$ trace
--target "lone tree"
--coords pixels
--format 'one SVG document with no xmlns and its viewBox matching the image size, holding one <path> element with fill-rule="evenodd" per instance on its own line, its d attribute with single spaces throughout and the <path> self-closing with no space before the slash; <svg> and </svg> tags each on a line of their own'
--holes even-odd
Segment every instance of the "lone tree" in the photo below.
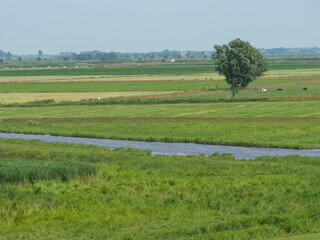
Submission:
<svg viewBox="0 0 320 240">
<path fill-rule="evenodd" d="M 214 45 L 215 52 L 213 55 L 213 59 L 217 70 L 220 75 L 224 75 L 228 84 L 231 85 L 232 97 L 233 99 L 235 95 L 240 90 L 238 89 L 247 87 L 249 83 L 256 79 L 257 77 L 262 76 L 264 72 L 268 70 L 268 64 L 266 60 L 259 50 L 250 45 L 251 44 L 238 38 L 231 41 L 227 44 L 221 45 Z"/>
</svg>

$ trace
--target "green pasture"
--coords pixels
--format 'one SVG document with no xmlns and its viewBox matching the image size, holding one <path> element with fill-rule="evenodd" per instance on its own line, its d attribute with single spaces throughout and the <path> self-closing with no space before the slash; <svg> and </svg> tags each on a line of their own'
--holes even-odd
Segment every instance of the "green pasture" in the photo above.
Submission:
<svg viewBox="0 0 320 240">
<path fill-rule="evenodd" d="M 180 75 L 184 74 L 188 74 L 209 73 L 214 71 L 214 67 L 212 63 L 208 63 L 199 65 L 195 64 L 164 64 L 142 65 L 134 64 L 136 65 L 124 65 L 126 66 L 116 65 L 103 68 L 65 68 L 55 69 L 51 68 L 47 69 L 43 68 L 33 69 L 20 69 L 0 70 L 0 76 L 44 76 L 46 75 L 51 76 L 68 75 L 72 76 L 89 75 L 126 75 L 155 74 L 176 74 Z M 320 64 L 317 66 L 320 67 Z"/>
<path fill-rule="evenodd" d="M 292 239 L 311 240 L 319 238 L 320 226 L 320 158 L 292 156 L 284 157 L 260 157 L 253 160 L 236 160 L 229 154 L 207 156 L 151 156 L 150 151 L 127 149 L 116 149 L 112 151 L 103 147 L 18 140 L 0 140 L 0 240 L 33 239 L 198 239 Z M 66 136 L 171 142 L 184 142 L 257 147 L 320 148 L 320 61 L 275 62 L 270 64 L 270 71 L 237 94 L 235 101 L 230 101 L 229 87 L 215 71 L 212 63 L 207 60 L 184 63 L 166 64 L 113 64 L 91 63 L 94 67 L 74 68 L 71 63 L 65 68 L 45 68 L 44 62 L 37 68 L 0 70 L 0 132 L 46 134 Z M 268 88 L 267 92 L 256 91 L 258 87 Z M 58 98 L 71 101 L 58 103 Z M 24 104 L 10 104 L 17 101 Z"/>
<path fill-rule="evenodd" d="M 77 118 L 29 119 L 14 119 L 2 120 L 0 127 L 0 132 L 30 133 L 28 134 L 46 134 L 64 136 L 116 139 L 150 141 L 175 142 L 187 142 L 207 144 L 232 145 L 245 146 L 268 147 L 297 148 L 313 148 L 320 147 L 320 117 L 302 118 L 281 118 L 259 117 L 252 118 L 248 117 L 244 118 L 204 118 L 199 118 L 96 118 Z"/>
<path fill-rule="evenodd" d="M 177 75 L 169 74 L 149 75 L 145 74 L 133 75 L 84 75 L 74 76 L 70 75 L 60 76 L 0 76 L 0 103 L 4 104 L 21 103 L 30 106 L 47 104 L 46 100 L 50 99 L 56 102 L 71 101 L 60 103 L 64 105 L 101 104 L 125 104 L 142 103 L 146 104 L 163 103 L 202 103 L 227 101 L 230 97 L 229 87 L 223 79 L 216 73 L 213 72 L 209 74 L 191 74 Z M 319 68 L 303 68 L 293 70 L 289 69 L 273 70 L 268 71 L 265 76 L 251 83 L 247 89 L 241 90 L 236 96 L 236 101 L 249 101 L 253 100 L 264 101 L 303 101 L 318 100 L 320 89 L 319 79 L 320 73 Z M 256 90 L 260 87 L 267 88 L 268 92 L 260 92 Z M 164 67 L 160 64 L 149 66 L 138 66 L 141 67 Z M 93 101 L 89 99 L 96 99 L 99 97 L 106 100 L 98 101 Z M 34 104 L 25 103 L 33 101 L 45 101 Z M 159 96 L 155 91 L 161 93 L 167 92 L 164 96 Z M 56 71 L 58 69 L 41 69 L 44 70 Z M 194 68 L 202 64 L 193 64 Z M 28 69 L 32 72 L 40 69 Z M 281 87 L 283 91 L 275 91 Z M 136 96 L 134 99 L 125 97 Z M 302 88 L 309 88 L 304 92 Z"/>
<path fill-rule="evenodd" d="M 320 105 L 319 101 L 293 101 L 291 102 L 241 102 L 190 104 L 191 103 L 177 104 L 151 104 L 107 105 L 64 106 L 34 107 L 29 108 L 11 107 L 0 107 L 0 118 L 21 118 L 68 117 L 83 117 L 87 118 L 100 117 L 116 117 L 120 118 L 135 117 L 161 117 L 172 118 L 179 117 L 183 118 L 188 117 L 253 117 L 314 117 L 320 117 Z"/>
<path fill-rule="evenodd" d="M 316 85 L 312 85 L 310 84 L 307 91 L 302 90 L 303 85 L 294 87 L 288 86 L 281 87 L 284 91 L 275 91 L 280 87 L 270 87 L 267 92 L 261 92 L 255 89 L 250 89 L 240 90 L 233 101 L 245 102 L 250 100 L 265 101 L 292 101 L 296 99 L 300 101 L 319 100 L 320 98 L 320 84 Z M 159 93 L 159 96 L 149 96 L 148 98 L 144 98 L 140 102 L 151 103 L 155 103 L 163 101 L 163 103 L 169 102 L 176 103 L 181 103 L 185 102 L 194 103 L 202 103 L 219 101 L 223 101 L 230 100 L 231 94 L 229 90 L 220 90 L 216 91 L 191 91 L 173 93 L 169 95 L 161 96 Z M 138 98 L 127 98 L 125 99 L 114 99 L 109 101 L 117 104 L 117 102 L 121 103 L 122 102 L 133 103 Z"/>
<path fill-rule="evenodd" d="M 214 84 L 205 86 L 203 90 L 160 91 L 162 90 L 150 91 L 146 90 L 136 91 L 126 91 L 128 90 L 118 91 L 114 90 L 110 91 L 81 91 L 59 92 L 52 91 L 36 92 L 31 91 L 21 92 L 2 92 L 0 95 L 0 103 L 4 106 L 26 106 L 33 107 L 31 106 L 66 105 L 88 105 L 125 104 L 147 104 L 190 103 L 203 103 L 231 101 L 241 102 L 256 101 L 302 101 L 319 100 L 320 84 L 307 84 L 295 83 L 295 85 L 272 86 L 268 87 L 268 84 L 262 84 L 251 87 L 247 89 L 240 90 L 235 99 L 230 99 L 231 94 L 229 89 L 217 90 Z M 256 86 L 268 88 L 267 92 L 259 92 Z M 172 84 L 173 89 L 177 89 L 176 85 Z M 279 87 L 284 91 L 276 91 Z M 307 87 L 307 91 L 301 89 Z M 53 100 L 48 102 L 45 100 Z M 14 103 L 21 103 L 19 105 Z"/>
<path fill-rule="evenodd" d="M 202 90 L 207 86 L 211 86 L 213 83 L 213 81 L 142 81 L 136 82 L 130 81 L 132 82 L 84 82 L 76 83 L 72 82 L 56 83 L 20 83 L 0 84 L 0 92 L 75 92 L 104 91 L 168 91 L 191 90 Z M 221 88 L 227 88 L 228 86 L 225 81 L 214 81 L 214 84 Z"/>
<path fill-rule="evenodd" d="M 197 80 L 191 81 L 178 80 L 176 81 L 138 81 L 122 82 L 124 81 L 116 82 L 58 82 L 52 83 L 48 82 L 42 83 L 0 83 L 0 92 L 79 92 L 102 91 L 170 91 L 193 90 L 203 90 L 207 88 L 217 89 L 228 89 L 229 85 L 223 80 L 217 80 L 213 81 L 207 80 Z M 270 86 L 274 90 L 284 85 L 287 88 L 293 89 L 294 88 L 301 90 L 301 87 L 306 87 L 310 84 L 308 80 L 280 79 L 267 80 L 261 79 L 253 82 L 250 86 Z M 320 89 L 319 84 L 311 84 L 313 89 Z M 292 85 L 287 86 L 284 84 L 292 82 Z M 272 84 L 276 84 L 276 86 L 272 86 Z"/>
<path fill-rule="evenodd" d="M 132 75 L 82 75 L 74 76 L 70 75 L 50 76 L 46 75 L 34 76 L 0 76 L 0 82 L 10 82 L 14 83 L 33 82 L 85 82 L 100 81 L 98 82 L 107 81 L 118 81 L 116 82 L 125 81 L 165 81 L 176 80 L 174 81 L 183 80 L 206 80 L 210 79 L 215 80 L 221 80 L 225 79 L 216 72 L 211 72 L 209 73 L 195 73 L 179 75 L 172 74 L 168 74 L 150 75 L 146 74 Z M 320 68 L 309 68 L 307 69 L 298 69 L 292 70 L 288 69 L 280 70 L 270 70 L 265 73 L 259 80 L 267 79 L 271 80 L 275 78 L 289 81 L 291 80 L 295 81 L 300 78 L 320 78 Z"/>
<path fill-rule="evenodd" d="M 100 68 L 102 67 L 80 68 L 61 68 L 57 69 L 53 68 L 17 69 L 4 69 L 0 70 L 0 76 L 56 76 L 67 75 L 71 76 L 92 75 L 138 75 L 145 74 L 156 75 L 169 74 L 173 75 L 194 74 L 210 73 L 214 72 L 214 67 L 212 62 L 207 62 L 199 64 L 158 64 L 151 64 L 143 65 L 145 64 L 123 65 L 109 65 L 108 67 Z M 287 70 L 320 68 L 320 61 L 312 61 L 310 62 L 300 62 L 290 63 L 286 62 L 282 63 L 270 63 L 269 68 L 271 70 Z"/>
<path fill-rule="evenodd" d="M 316 240 L 320 239 L 320 233 L 315 233 L 311 234 L 308 234 L 296 236 L 284 237 L 278 238 L 274 238 L 274 240 Z"/>
<path fill-rule="evenodd" d="M 119 82 L 126 81 L 124 82 L 133 81 L 171 81 L 186 80 L 184 81 L 193 80 L 206 80 L 210 79 L 215 80 L 222 80 L 224 76 L 217 75 L 219 74 L 215 72 L 208 74 L 196 74 L 174 75 L 165 75 L 167 74 L 159 75 L 147 75 L 143 74 L 137 75 L 91 75 L 69 76 L 0 76 L 0 83 L 19 83 L 28 82 L 26 83 L 35 82 L 107 82 L 114 81 Z M 314 74 L 314 70 L 310 72 L 304 72 L 304 76 L 311 76 Z M 284 76 L 289 76 L 284 73 L 283 72 Z M 320 72 L 319 70 L 315 72 Z M 276 73 L 279 71 L 275 71 Z"/>
<path fill-rule="evenodd" d="M 70 168 L 74 171 L 86 165 L 95 170 L 84 174 L 69 174 L 67 179 L 58 174 L 53 178 L 11 178 L 12 181 L 0 182 L 0 239 L 12 240 L 23 239 L 143 239 L 273 239 L 286 237 L 290 239 L 313 239 L 311 233 L 320 232 L 319 194 L 320 190 L 319 169 L 320 158 L 292 156 L 288 157 L 260 157 L 253 160 L 234 160 L 233 156 L 215 154 L 209 157 L 192 155 L 184 157 L 172 156 L 151 156 L 149 152 L 129 149 L 116 149 L 112 151 L 102 147 L 78 145 L 45 143 L 37 141 L 9 140 L 0 140 L 0 176 L 5 176 L 8 169 L 15 168 L 15 174 L 19 176 L 41 176 L 43 168 L 35 169 L 36 164 L 41 164 L 60 168 L 60 174 L 68 173 Z M 307 238 L 293 238 L 304 234 Z"/>
<path fill-rule="evenodd" d="M 10 71 L 31 71 L 47 75 L 35 76 L 28 74 L 22 77 L 4 75 L 0 77 L 0 103 L 0 119 L 10 119 L 0 122 L 0 131 L 77 136 L 175 142 L 191 142 L 213 144 L 300 148 L 314 148 L 320 145 L 319 136 L 320 98 L 319 67 L 315 68 L 318 63 L 313 61 L 307 68 L 305 63 L 275 64 L 265 76 L 255 81 L 237 94 L 234 102 L 230 101 L 229 86 L 215 72 L 208 76 L 203 72 L 192 71 L 196 68 L 212 67 L 211 63 L 191 64 L 124 65 L 102 70 L 109 71 L 113 70 L 125 75 L 106 75 L 98 69 L 83 68 L 79 69 L 43 69 L 11 70 Z M 190 69 L 182 75 L 171 72 L 180 69 Z M 133 75 L 129 72 L 120 72 L 126 69 L 141 69 Z M 71 75 L 69 71 L 79 71 L 86 75 Z M 147 71 L 167 69 L 159 74 L 154 74 Z M 257 87 L 267 88 L 268 92 L 258 92 Z M 61 71 L 61 75 L 50 74 L 50 71 Z M 96 75 L 90 75 L 92 70 L 97 70 Z M 166 94 L 156 95 L 152 91 Z M 275 91 L 280 87 L 284 91 Z M 12 104 L 17 101 L 24 104 Z M 223 122 L 225 118 L 232 119 Z M 149 69 L 143 73 L 142 69 Z M 0 72 L 5 72 L 10 70 L 2 70 Z M 116 92 L 122 92 L 119 96 Z M 301 89 L 307 87 L 306 91 Z"/>
<path fill-rule="evenodd" d="M 173 142 L 189 142 L 209 144 L 294 148 L 314 148 L 320 146 L 320 101 L 309 101 L 242 102 L 210 103 L 156 104 L 87 105 L 48 106 L 36 107 L 0 107 L 0 117 L 2 121 L 0 125 L 0 131 L 7 132 L 45 134 L 102 138 Z"/>
</svg>

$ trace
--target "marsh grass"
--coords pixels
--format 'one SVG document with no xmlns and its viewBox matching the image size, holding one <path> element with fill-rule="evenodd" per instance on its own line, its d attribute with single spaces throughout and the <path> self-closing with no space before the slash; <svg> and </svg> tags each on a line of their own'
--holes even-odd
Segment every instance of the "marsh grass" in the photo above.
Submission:
<svg viewBox="0 0 320 240">
<path fill-rule="evenodd" d="M 0 200 L 1 204 L 0 215 L 0 234 L 2 239 L 114 239 L 262 239 L 305 234 L 320 231 L 320 218 L 318 197 L 320 183 L 319 176 L 320 158 L 292 156 L 284 157 L 260 157 L 254 160 L 234 160 L 234 156 L 215 154 L 209 157 L 189 155 L 185 157 L 151 156 L 149 152 L 130 149 L 117 149 L 113 151 L 101 147 L 43 143 L 38 141 L 8 140 L 1 140 L 1 157 L 13 150 L 17 150 L 7 160 L 14 161 L 21 155 L 27 160 L 44 159 L 63 163 L 67 159 L 84 159 L 97 167 L 97 174 L 87 178 L 73 178 L 66 182 L 58 180 L 37 180 L 32 183 L 0 183 Z M 12 149 L 6 153 L 6 149 Z"/>
<path fill-rule="evenodd" d="M 67 181 L 77 176 L 85 176 L 92 175 L 96 173 L 96 167 L 87 163 L 79 162 L 49 162 L 20 159 L 3 159 L 3 157 L 0 161 L 0 183 L 11 183 L 28 182 L 32 183 L 36 181 L 43 180 L 50 180 L 54 179 L 63 181 Z"/>
</svg>

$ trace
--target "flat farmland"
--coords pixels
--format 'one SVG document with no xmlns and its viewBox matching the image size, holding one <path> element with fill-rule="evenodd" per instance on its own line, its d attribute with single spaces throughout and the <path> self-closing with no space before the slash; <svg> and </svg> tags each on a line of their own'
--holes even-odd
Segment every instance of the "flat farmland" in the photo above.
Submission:
<svg viewBox="0 0 320 240">
<path fill-rule="evenodd" d="M 89 116 L 88 118 L 79 118 L 60 116 L 56 113 L 56 118 L 3 119 L 0 126 L 0 132 L 39 134 L 46 134 L 64 136 L 116 139 L 148 141 L 177 142 L 228 145 L 266 147 L 271 147 L 294 148 L 298 149 L 307 148 L 320 148 L 320 117 L 286 117 L 281 118 L 277 117 L 256 117 L 252 118 L 248 117 L 237 118 L 233 117 L 226 118 L 206 118 L 202 117 L 196 118 L 148 118 L 144 117 L 136 118 L 117 117 L 111 118 L 93 118 Z M 76 112 L 70 112 L 70 116 Z"/>
<path fill-rule="evenodd" d="M 3 119 L 0 126 L 0 131 L 7 132 L 44 134 L 119 139 L 176 142 L 191 142 L 213 144 L 270 147 L 301 148 L 315 148 L 320 146 L 320 110 L 318 101 L 303 101 L 301 102 L 250 102 L 207 104 L 156 104 L 128 105 L 124 104 L 118 105 L 33 107 L 0 107 L 0 118 Z"/>
<path fill-rule="evenodd" d="M 172 118 L 181 117 L 253 117 L 320 117 L 319 101 L 292 101 L 290 102 L 243 102 L 191 104 L 140 104 L 100 105 L 71 106 L 27 107 L 23 108 L 17 107 L 0 107 L 0 118 L 18 118 L 61 117 L 147 117 L 168 117 Z"/>
<path fill-rule="evenodd" d="M 174 81 L 183 80 L 190 80 L 192 81 L 197 79 L 200 80 L 222 80 L 225 78 L 217 73 L 212 71 L 207 73 L 175 75 L 176 74 L 166 74 L 148 75 L 144 74 L 132 75 L 78 75 L 74 76 L 64 75 L 53 76 L 49 75 L 33 76 L 24 76 L 16 75 L 12 74 L 12 76 L 0 76 L 0 83 L 18 82 L 25 82 L 29 83 L 34 82 L 78 82 L 113 81 L 159 81 L 163 80 L 165 81 L 176 80 Z M 270 70 L 263 76 L 258 79 L 281 78 L 285 78 L 285 80 L 293 79 L 298 78 L 307 78 L 320 77 L 320 68 L 312 68 L 308 69 L 304 69 L 286 70 Z"/>
<path fill-rule="evenodd" d="M 10 83 L 11 84 L 1 83 L 0 86 L 1 92 L 78 92 L 101 91 L 168 91 L 191 90 L 203 90 L 206 86 L 211 85 L 209 81 L 140 81 L 136 82 L 132 81 L 126 82 L 120 81 L 118 82 L 82 82 L 76 83 L 72 82 L 56 83 Z M 226 89 L 227 85 L 224 81 L 219 81 L 217 84 Z"/>
<path fill-rule="evenodd" d="M 175 156 L 152 156 L 150 151 L 118 148 L 111 151 L 104 147 L 19 140 L 0 140 L 0 239 L 202 239 L 318 239 L 320 230 L 319 198 L 320 184 L 319 175 L 320 157 L 260 157 L 249 160 L 235 160 L 231 154 Z M 81 68 L 51 69 L 45 68 L 0 70 L 0 132 L 131 140 L 212 144 L 255 147 L 267 147 L 305 149 L 320 148 L 320 63 L 314 62 L 288 62 L 271 64 L 271 70 L 238 93 L 234 99 L 230 99 L 231 92 L 222 77 L 213 71 L 212 63 L 170 65 L 166 64 L 150 65 L 129 65 L 101 68 Z M 259 92 L 258 88 L 266 88 L 268 92 Z"/>
<path fill-rule="evenodd" d="M 146 81 L 176 81 L 183 80 L 187 81 L 201 80 L 223 80 L 223 77 L 214 72 L 207 74 L 195 74 L 173 75 L 169 74 L 151 75 L 139 74 L 141 75 L 91 75 L 69 76 L 46 76 L 48 75 L 42 76 L 0 76 L 0 83 L 21 83 L 26 82 L 24 83 L 45 82 L 111 82 Z"/>
<path fill-rule="evenodd" d="M 51 69 L 34 69 L 29 71 L 44 71 L 48 75 L 40 76 L 0 76 L 0 104 L 1 131 L 10 132 L 47 134 L 70 136 L 74 136 L 173 142 L 191 142 L 211 144 L 297 148 L 315 148 L 320 146 L 320 100 L 320 68 L 304 68 L 305 65 L 294 64 L 278 69 L 269 71 L 237 94 L 235 100 L 230 99 L 230 91 L 224 80 L 214 72 L 210 74 L 205 73 L 180 75 L 163 73 L 156 75 L 149 74 L 117 75 L 50 75 Z M 135 66 L 145 68 L 161 68 L 167 66 Z M 267 88 L 267 92 L 258 92 L 260 87 Z M 34 104 L 23 104 L 31 101 L 40 101 Z M 54 102 L 45 102 L 54 98 Z M 283 91 L 276 91 L 279 87 Z M 167 68 L 174 69 L 172 65 Z"/>
<path fill-rule="evenodd" d="M 36 68 L 32 69 L 28 68 L 20 69 L 4 69 L 0 70 L 0 76 L 66 76 L 101 75 L 149 75 L 161 75 L 166 74 L 173 75 L 196 74 L 206 74 L 214 72 L 214 67 L 212 61 L 198 63 L 170 64 L 165 63 L 149 64 L 120 65 L 114 64 L 103 68 L 101 67 L 97 68 L 93 67 L 77 68 L 78 67 L 70 68 L 61 68 L 57 69 L 53 68 Z M 320 63 L 317 61 L 311 61 L 309 62 L 295 62 L 271 63 L 269 67 L 272 70 L 288 70 L 320 68 Z"/>
<path fill-rule="evenodd" d="M 119 92 L 114 91 L 110 92 L 68 92 L 67 94 L 62 92 L 23 92 L 18 94 L 14 92 L 0 93 L 0 103 L 6 104 L 17 103 L 22 103 L 38 101 L 43 101 L 52 99 L 57 103 L 65 101 L 79 101 L 85 99 L 111 98 L 122 97 L 153 96 L 153 97 L 161 95 L 174 94 L 178 94 L 178 91 L 133 91 Z"/>
<path fill-rule="evenodd" d="M 81 100 L 99 98 L 104 99 L 136 97 L 133 99 L 111 100 L 112 103 L 120 102 L 125 103 L 143 102 L 144 103 L 161 103 L 169 102 L 173 103 L 194 102 L 214 102 L 229 99 L 231 95 L 223 78 L 213 71 L 210 73 L 197 73 L 171 74 L 164 72 L 160 74 L 147 74 L 143 72 L 130 75 L 91 75 L 51 74 L 52 71 L 83 71 L 91 69 L 44 69 L 0 70 L 0 103 L 4 104 L 19 103 L 24 103 L 32 101 L 40 101 L 52 99 L 57 103 L 64 101 L 77 102 Z M 252 99 L 274 101 L 317 100 L 319 96 L 320 87 L 320 68 L 305 68 L 303 64 L 295 64 L 275 70 L 270 70 L 262 77 L 253 82 L 247 89 L 241 90 L 237 97 L 238 100 L 244 99 L 244 101 Z M 121 66 L 116 68 L 124 69 L 139 68 L 168 68 L 174 70 L 175 67 L 188 69 L 188 65 L 161 65 L 157 66 Z M 21 76 L 21 71 L 33 71 L 36 73 L 39 71 L 45 75 L 29 74 Z M 268 92 L 258 92 L 257 89 L 262 87 L 268 89 Z M 1 74 L 9 71 L 12 74 Z M 281 87 L 283 91 L 275 91 Z M 200 65 L 193 65 L 196 69 Z M 307 91 L 303 91 L 302 88 L 307 88 Z M 293 66 L 297 67 L 294 69 L 289 69 Z M 285 66 L 285 64 L 281 64 L 278 66 Z M 313 63 L 313 67 L 318 63 Z"/>
</svg>

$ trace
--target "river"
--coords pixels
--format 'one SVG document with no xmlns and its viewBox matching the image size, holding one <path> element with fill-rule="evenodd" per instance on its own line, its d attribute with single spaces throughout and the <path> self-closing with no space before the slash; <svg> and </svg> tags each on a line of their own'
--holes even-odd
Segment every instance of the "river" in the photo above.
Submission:
<svg viewBox="0 0 320 240">
<path fill-rule="evenodd" d="M 175 143 L 153 142 L 134 141 L 122 140 L 98 139 L 90 138 L 68 137 L 45 135 L 22 134 L 6 133 L 0 133 L 0 138 L 7 139 L 40 140 L 44 142 L 53 142 L 77 144 L 81 144 L 101 146 L 107 147 L 111 149 L 123 147 L 124 148 L 130 148 L 146 150 L 151 150 L 153 155 L 161 154 L 166 155 L 178 155 L 201 154 L 210 155 L 216 152 L 220 154 L 227 153 L 233 154 L 238 159 L 253 159 L 260 156 L 286 156 L 290 155 L 311 156 L 320 156 L 320 149 L 297 150 L 293 149 L 267 148 L 245 147 L 214 145 L 210 145 L 187 143 Z"/>
</svg>

